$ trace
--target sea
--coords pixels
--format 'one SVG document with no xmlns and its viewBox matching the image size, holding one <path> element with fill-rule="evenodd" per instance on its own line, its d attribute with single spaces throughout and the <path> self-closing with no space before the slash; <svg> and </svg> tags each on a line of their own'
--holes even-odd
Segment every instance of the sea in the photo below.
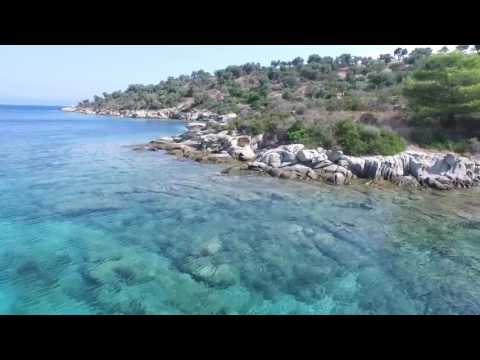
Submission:
<svg viewBox="0 0 480 360">
<path fill-rule="evenodd" d="M 219 315 L 268 314 L 480 314 L 480 191 L 476 189 L 441 192 L 433 190 L 408 191 L 393 187 L 374 187 L 363 185 L 333 186 L 319 182 L 302 182 L 255 175 L 222 175 L 222 166 L 180 160 L 161 151 L 134 151 L 133 146 L 164 136 L 177 135 L 186 129 L 182 121 L 134 119 L 62 112 L 60 107 L 28 106 L 0 106 L 0 314 L 215 314 Z"/>
</svg>

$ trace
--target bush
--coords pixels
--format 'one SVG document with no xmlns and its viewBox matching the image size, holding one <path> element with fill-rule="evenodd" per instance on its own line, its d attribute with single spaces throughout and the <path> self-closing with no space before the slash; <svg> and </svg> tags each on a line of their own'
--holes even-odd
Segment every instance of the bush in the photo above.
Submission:
<svg viewBox="0 0 480 360">
<path fill-rule="evenodd" d="M 338 111 L 342 110 L 342 104 L 343 106 L 341 99 L 338 99 L 334 97 L 330 97 L 326 102 L 326 106 L 325 106 L 327 111 Z"/>
<path fill-rule="evenodd" d="M 287 100 L 287 101 L 292 100 L 294 96 L 292 92 L 289 90 L 287 90 L 282 93 L 282 99 Z"/>
<path fill-rule="evenodd" d="M 343 109 L 345 110 L 354 111 L 358 111 L 365 110 L 366 108 L 365 104 L 363 103 L 359 97 L 353 96 L 350 96 L 343 98 Z"/>
<path fill-rule="evenodd" d="M 309 80 L 316 80 L 318 75 L 318 71 L 314 68 L 310 66 L 304 66 L 300 71 L 300 76 Z"/>
<path fill-rule="evenodd" d="M 350 120 L 345 120 L 336 124 L 335 129 L 335 136 L 338 143 L 346 154 L 358 156 L 363 155 L 392 155 L 404 151 L 406 147 L 404 141 L 399 135 L 389 131 L 368 126 L 357 124 Z"/>
<path fill-rule="evenodd" d="M 240 112 L 240 108 L 237 103 L 231 102 L 224 102 L 216 108 L 216 111 L 220 114 L 222 115 L 230 113 L 238 113 Z"/>
<path fill-rule="evenodd" d="M 327 101 L 326 106 L 326 111 L 357 111 L 366 110 L 367 108 L 366 104 L 357 96 L 345 96 L 345 97 L 338 99 L 336 97 L 332 97 Z"/>
<path fill-rule="evenodd" d="M 307 146 L 315 147 L 320 146 L 328 148 L 334 145 L 334 141 L 331 135 L 331 132 L 328 128 L 324 127 L 307 128 L 301 121 L 297 121 L 287 130 L 288 140 L 292 143 L 301 143 Z"/>
<path fill-rule="evenodd" d="M 297 86 L 299 82 L 299 81 L 296 76 L 290 75 L 292 76 L 287 76 L 282 79 L 283 85 L 289 88 L 293 88 Z"/>
<path fill-rule="evenodd" d="M 294 110 L 297 115 L 304 115 L 307 109 L 307 107 L 305 105 L 301 104 L 302 105 L 298 105 L 294 107 Z"/>
<path fill-rule="evenodd" d="M 285 124 L 288 120 L 289 114 L 269 114 L 267 115 L 262 115 L 254 116 L 243 118 L 237 118 L 228 125 L 230 130 L 236 129 L 243 133 L 251 135 L 266 134 L 272 134 L 278 132 L 282 127 L 286 128 Z"/>
</svg>

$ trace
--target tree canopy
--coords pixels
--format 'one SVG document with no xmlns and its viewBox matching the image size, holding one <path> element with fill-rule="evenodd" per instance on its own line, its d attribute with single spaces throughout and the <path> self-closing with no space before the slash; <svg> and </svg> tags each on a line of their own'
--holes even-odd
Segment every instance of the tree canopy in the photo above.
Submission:
<svg viewBox="0 0 480 360">
<path fill-rule="evenodd" d="M 405 82 L 403 91 L 415 113 L 422 118 L 427 117 L 452 120 L 457 115 L 465 115 L 480 111 L 480 57 L 475 54 L 468 54 L 458 51 L 448 53 L 441 53 L 430 56 L 420 68 L 415 71 Z"/>
</svg>

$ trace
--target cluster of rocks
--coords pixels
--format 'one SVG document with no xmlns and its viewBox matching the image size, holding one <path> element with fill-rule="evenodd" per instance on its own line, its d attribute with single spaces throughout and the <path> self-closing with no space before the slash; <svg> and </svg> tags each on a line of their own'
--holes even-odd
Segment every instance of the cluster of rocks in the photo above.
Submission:
<svg viewBox="0 0 480 360">
<path fill-rule="evenodd" d="M 231 113 L 224 115 L 220 115 L 209 111 L 193 110 L 186 110 L 180 107 L 167 108 L 158 110 L 118 110 L 106 108 L 97 109 L 86 107 L 64 107 L 61 111 L 72 112 L 77 112 L 89 115 L 101 115 L 125 117 L 153 119 L 176 119 L 190 122 L 193 121 L 205 121 L 211 123 L 220 123 L 218 124 L 227 123 L 238 116 L 237 114 Z"/>
<path fill-rule="evenodd" d="M 252 170 L 262 171 L 272 176 L 277 177 L 291 179 L 310 179 L 314 180 L 321 178 L 330 183 L 338 185 L 348 184 L 354 176 L 349 169 L 334 162 L 329 159 L 330 152 L 322 148 L 312 149 L 305 149 L 304 144 L 293 144 L 289 145 L 282 145 L 272 149 L 267 149 L 259 152 L 256 161 L 249 163 L 248 168 Z"/>
<path fill-rule="evenodd" d="M 377 180 L 387 180 L 402 186 L 426 186 L 442 190 L 449 190 L 453 188 L 467 188 L 480 185 L 480 162 L 461 156 L 449 153 L 427 153 L 415 151 L 407 151 L 391 156 L 372 156 L 360 157 L 348 156 L 337 150 L 311 149 L 304 149 L 303 144 L 278 147 L 259 154 L 257 161 L 249 165 L 252 168 L 267 172 L 271 175 L 285 177 L 307 177 L 314 178 L 313 171 L 319 176 L 334 184 L 348 184 L 353 177 Z M 282 174 L 285 170 L 289 172 L 295 171 L 294 176 Z"/>
<path fill-rule="evenodd" d="M 427 153 L 416 151 L 407 151 L 391 156 L 371 156 L 357 157 L 345 155 L 341 150 L 329 150 L 321 148 L 308 149 L 302 144 L 280 145 L 276 146 L 264 140 L 262 135 L 254 136 L 241 135 L 234 130 L 227 130 L 227 126 L 213 127 L 204 122 L 194 122 L 187 125 L 188 130 L 182 135 L 172 138 L 163 138 L 151 142 L 145 148 L 152 150 L 162 149 L 177 155 L 201 161 L 225 162 L 238 161 L 245 163 L 240 168 L 266 173 L 271 176 L 288 179 L 296 179 L 313 180 L 322 179 L 332 184 L 339 185 L 348 184 L 355 178 L 390 181 L 398 185 L 413 187 L 424 186 L 444 190 L 473 187 L 480 184 L 480 161 L 450 153 Z"/>
<path fill-rule="evenodd" d="M 260 138 L 241 135 L 234 131 L 229 131 L 226 124 L 217 125 L 214 129 L 209 123 L 201 122 L 192 122 L 187 125 L 187 131 L 181 135 L 176 137 L 165 137 L 152 141 L 145 146 L 138 147 L 135 149 L 146 149 L 151 151 L 164 150 L 172 154 L 198 161 L 219 162 L 246 161 L 251 161 L 255 160 L 256 156 L 255 150 L 258 146 L 258 142 Z"/>
</svg>

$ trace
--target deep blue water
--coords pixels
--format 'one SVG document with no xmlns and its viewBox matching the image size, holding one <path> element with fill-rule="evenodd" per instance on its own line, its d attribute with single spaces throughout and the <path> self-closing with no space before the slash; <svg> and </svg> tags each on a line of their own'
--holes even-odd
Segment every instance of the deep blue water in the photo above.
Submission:
<svg viewBox="0 0 480 360">
<path fill-rule="evenodd" d="M 184 124 L 176 121 L 146 121 L 64 113 L 53 107 L 0 106 L 0 314 L 400 314 L 480 314 L 480 199 L 478 190 L 445 193 L 401 191 L 397 189 L 375 189 L 364 186 L 335 187 L 318 183 L 300 183 L 258 176 L 221 176 L 221 167 L 179 160 L 160 152 L 133 152 L 130 145 L 181 132 Z"/>
</svg>

